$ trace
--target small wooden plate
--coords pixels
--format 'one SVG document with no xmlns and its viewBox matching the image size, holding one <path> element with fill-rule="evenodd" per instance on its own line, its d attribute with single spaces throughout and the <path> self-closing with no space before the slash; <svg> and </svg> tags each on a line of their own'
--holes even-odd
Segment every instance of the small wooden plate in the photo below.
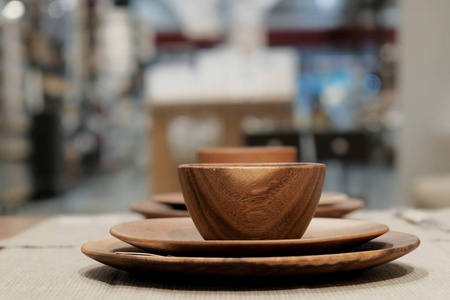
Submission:
<svg viewBox="0 0 450 300">
<path fill-rule="evenodd" d="M 179 205 L 181 206 L 152 202 L 154 201 L 144 201 L 140 202 L 137 202 L 130 205 L 130 209 L 135 212 L 139 213 L 148 218 L 161 218 L 184 217 L 188 217 L 189 214 L 185 205 Z M 328 205 L 319 205 L 315 213 L 315 217 L 335 218 L 339 218 L 349 213 L 364 207 L 364 201 L 357 199 L 350 199 L 340 203 Z"/>
<path fill-rule="evenodd" d="M 364 207 L 364 201 L 357 199 L 349 199 L 343 202 L 330 205 L 319 205 L 315 213 L 315 217 L 316 217 L 339 218 L 349 213 Z"/>
<path fill-rule="evenodd" d="M 151 200 L 157 203 L 168 204 L 174 206 L 180 206 L 185 205 L 185 201 L 181 192 L 174 193 L 169 193 L 157 194 L 153 195 Z M 318 205 L 328 205 L 340 203 L 348 200 L 348 195 L 343 193 L 323 191 Z"/>
<path fill-rule="evenodd" d="M 151 198 L 152 201 L 158 203 L 173 205 L 184 205 L 185 207 L 185 202 L 183 196 L 181 192 L 176 192 L 174 193 L 173 193 L 154 194 Z"/>
<path fill-rule="evenodd" d="M 321 197 L 319 201 L 319 206 L 326 205 L 330 205 L 344 202 L 348 200 L 348 195 L 343 193 L 333 192 L 323 191 Z"/>
<path fill-rule="evenodd" d="M 186 208 L 184 209 L 176 209 L 169 205 L 158 203 L 151 201 L 144 201 L 142 202 L 138 202 L 130 204 L 130 209 L 133 211 L 141 214 L 148 218 L 163 218 L 184 217 L 190 217 L 189 213 Z"/>
<path fill-rule="evenodd" d="M 274 240 L 204 240 L 196 228 L 191 218 L 167 218 L 165 219 L 150 219 L 123 223 L 112 227 L 110 233 L 115 237 L 139 248 L 152 252 L 174 255 L 197 256 L 260 256 L 314 254 L 342 249 L 361 244 L 387 232 L 389 228 L 385 225 L 368 221 L 341 219 L 313 218 L 304 236 L 300 239 Z"/>
<path fill-rule="evenodd" d="M 82 252 L 89 257 L 99 262 L 122 270 L 140 272 L 169 272 L 197 274 L 212 274 L 234 276 L 284 276 L 313 275 L 362 270 L 381 265 L 408 254 L 419 246 L 420 240 L 414 235 L 391 231 L 346 253 L 299 256 L 265 257 L 166 257 L 158 257 L 124 254 L 116 254 L 116 252 L 143 252 L 138 249 L 114 238 L 93 241 L 85 243 L 82 247 Z"/>
</svg>

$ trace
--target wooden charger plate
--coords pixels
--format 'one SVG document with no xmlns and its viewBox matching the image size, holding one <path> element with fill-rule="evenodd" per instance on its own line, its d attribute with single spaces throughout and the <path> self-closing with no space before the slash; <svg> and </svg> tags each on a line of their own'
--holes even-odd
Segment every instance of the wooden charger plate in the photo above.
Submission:
<svg viewBox="0 0 450 300">
<path fill-rule="evenodd" d="M 141 202 L 137 202 L 130 205 L 130 209 L 135 212 L 139 213 L 148 218 L 161 218 L 182 217 L 186 217 L 190 216 L 184 204 L 181 206 L 171 205 L 149 201 L 143 201 Z M 339 218 L 349 213 L 364 207 L 364 201 L 357 199 L 349 199 L 340 203 L 329 205 L 322 205 L 318 207 L 315 213 L 315 217 Z"/>
<path fill-rule="evenodd" d="M 341 219 L 313 218 L 307 230 L 301 239 L 270 240 L 204 240 L 197 230 L 191 218 L 167 218 L 163 219 L 149 219 L 124 223 L 113 226 L 110 231 L 113 236 L 123 241 L 142 249 L 155 253 L 161 253 L 173 255 L 196 256 L 260 256 L 314 254 L 334 251 L 359 245 L 387 232 L 389 228 L 385 225 L 369 221 Z"/>
<path fill-rule="evenodd" d="M 211 274 L 235 276 L 278 276 L 313 275 L 362 270 L 384 264 L 407 254 L 419 246 L 420 240 L 415 236 L 409 234 L 391 231 L 373 240 L 347 252 L 330 254 L 298 256 L 260 257 L 168 257 L 126 254 L 116 254 L 116 252 L 144 252 L 119 240 L 112 238 L 87 242 L 82 247 L 82 252 L 89 257 L 99 262 L 121 270 L 141 272 L 170 272 L 200 274 Z"/>
</svg>

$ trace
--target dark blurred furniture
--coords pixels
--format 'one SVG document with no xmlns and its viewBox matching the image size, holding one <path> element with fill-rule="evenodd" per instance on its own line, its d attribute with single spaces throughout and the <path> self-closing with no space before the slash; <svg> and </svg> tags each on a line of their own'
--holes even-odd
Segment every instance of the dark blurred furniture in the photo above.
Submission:
<svg viewBox="0 0 450 300">
<path fill-rule="evenodd" d="M 28 134 L 30 123 L 25 115 L 15 114 L 5 114 L 0 112 L 0 213 L 3 214 L 14 212 L 18 206 L 30 198 L 32 191 L 32 185 L 30 171 L 29 159 L 32 152 L 31 144 L 28 138 Z"/>
<path fill-rule="evenodd" d="M 284 130 L 271 131 L 246 133 L 246 146 L 291 146 L 296 147 L 298 152 L 298 156 L 297 161 L 301 158 L 299 133 L 295 130 L 284 129 Z"/>
<path fill-rule="evenodd" d="M 305 141 L 311 141 L 314 145 L 314 153 L 315 161 L 323 163 L 328 163 L 332 161 L 339 162 L 342 166 L 342 176 L 339 177 L 341 181 L 340 185 L 342 186 L 343 192 L 349 193 L 349 170 L 352 165 L 368 165 L 371 160 L 374 147 L 374 137 L 372 133 L 364 130 L 340 131 L 322 131 L 318 132 L 306 131 L 300 131 L 292 129 L 283 129 L 281 130 L 264 131 L 258 132 L 246 133 L 246 145 L 251 146 L 266 146 L 268 145 L 293 146 L 297 147 L 299 155 L 298 160 L 305 161 L 305 157 L 302 157 L 301 146 Z M 356 197 L 364 198 L 364 195 L 351 195 Z"/>
<path fill-rule="evenodd" d="M 357 164 L 368 165 L 370 161 L 373 145 L 369 132 L 361 130 L 361 131 L 355 130 L 357 131 L 335 131 L 317 132 L 313 134 L 314 140 L 316 159 L 319 162 L 326 163 L 330 161 L 337 161 L 342 164 L 343 174 L 341 177 L 341 184 L 345 192 L 349 194 L 349 178 L 350 174 L 349 170 L 351 165 Z M 360 198 L 365 198 L 364 195 L 351 195 Z"/>
<path fill-rule="evenodd" d="M 33 118 L 33 123 L 31 131 L 31 139 L 33 147 L 33 153 L 31 163 L 34 186 L 35 198 L 56 196 L 61 193 L 63 189 L 63 139 L 60 120 L 59 116 L 53 113 L 45 113 L 36 114 Z"/>
<path fill-rule="evenodd" d="M 365 131 L 360 131 L 338 132 L 331 131 L 327 132 L 317 132 L 313 134 L 316 151 L 316 159 L 319 161 L 334 160 L 338 160 L 345 163 L 367 163 L 370 157 L 371 145 L 369 134 Z"/>
</svg>

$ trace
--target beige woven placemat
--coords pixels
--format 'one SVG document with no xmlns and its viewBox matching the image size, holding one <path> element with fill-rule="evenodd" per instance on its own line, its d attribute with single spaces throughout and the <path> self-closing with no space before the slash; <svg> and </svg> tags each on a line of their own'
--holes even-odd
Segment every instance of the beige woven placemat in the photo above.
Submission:
<svg viewBox="0 0 450 300">
<path fill-rule="evenodd" d="M 447 299 L 450 292 L 450 242 L 445 239 L 449 234 L 421 228 L 393 218 L 390 212 L 360 212 L 353 217 L 379 220 L 400 231 L 414 230 L 417 235 L 439 236 L 439 238 L 422 238 L 422 244 L 417 250 L 394 262 L 362 272 L 312 278 L 280 278 L 264 279 L 228 278 L 209 276 L 192 276 L 149 274 L 141 275 L 124 272 L 100 264 L 83 255 L 80 250 L 81 244 L 88 240 L 107 236 L 110 227 L 118 223 L 138 218 L 132 215 L 64 216 L 49 220 L 17 236 L 2 242 L 4 249 L 0 251 L 0 299 L 204 299 Z"/>
<path fill-rule="evenodd" d="M 31 248 L 42 247 L 59 247 L 64 248 L 81 246 L 86 241 L 110 236 L 109 229 L 114 225 L 125 222 L 142 219 L 140 216 L 133 214 L 111 214 L 101 215 L 85 215 L 59 216 L 48 219 L 25 231 L 15 236 L 6 239 L 0 240 L 0 247 L 27 247 Z"/>
</svg>

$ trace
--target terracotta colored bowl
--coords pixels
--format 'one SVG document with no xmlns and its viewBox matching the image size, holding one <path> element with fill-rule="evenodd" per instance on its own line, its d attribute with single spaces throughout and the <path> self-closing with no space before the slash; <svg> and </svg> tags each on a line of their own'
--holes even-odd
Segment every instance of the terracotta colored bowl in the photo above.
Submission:
<svg viewBox="0 0 450 300">
<path fill-rule="evenodd" d="M 324 164 L 300 163 L 268 163 L 266 164 L 197 164 L 179 165 L 178 171 L 182 192 L 189 212 L 197 228 L 204 239 L 215 240 L 296 239 L 302 237 L 316 210 L 321 194 L 325 176 L 326 168 Z"/>
<path fill-rule="evenodd" d="M 267 163 L 290 162 L 297 162 L 297 149 L 294 147 L 219 147 L 217 148 L 201 148 L 197 150 L 197 162 L 202 163 Z"/>
</svg>

